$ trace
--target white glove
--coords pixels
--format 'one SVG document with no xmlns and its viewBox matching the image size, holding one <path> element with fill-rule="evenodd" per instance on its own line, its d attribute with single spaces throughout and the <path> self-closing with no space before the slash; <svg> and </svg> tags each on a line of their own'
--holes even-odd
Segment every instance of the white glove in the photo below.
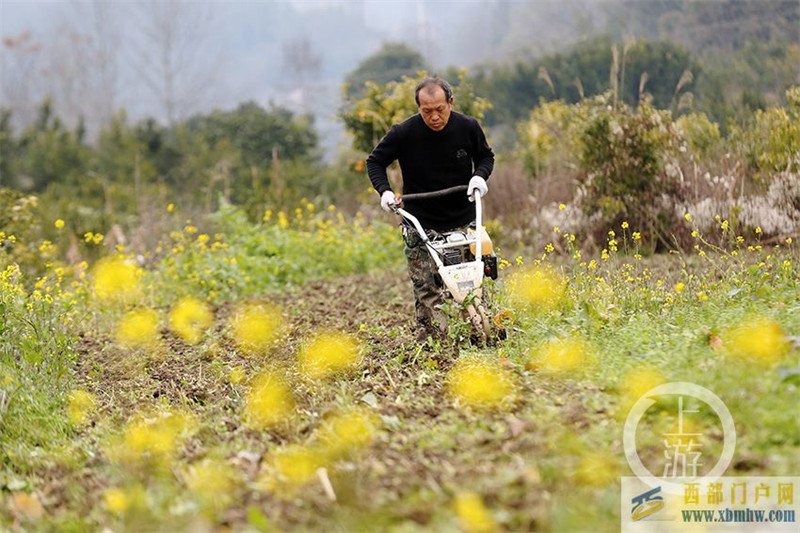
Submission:
<svg viewBox="0 0 800 533">
<path fill-rule="evenodd" d="M 381 196 L 380 200 L 382 209 L 387 212 L 392 212 L 391 207 L 398 205 L 396 199 L 392 190 L 386 190 Z"/>
<path fill-rule="evenodd" d="M 474 201 L 473 192 L 477 190 L 481 197 L 485 196 L 488 191 L 488 186 L 484 178 L 476 175 L 472 177 L 468 185 L 467 194 L 468 197 L 471 202 Z"/>
</svg>

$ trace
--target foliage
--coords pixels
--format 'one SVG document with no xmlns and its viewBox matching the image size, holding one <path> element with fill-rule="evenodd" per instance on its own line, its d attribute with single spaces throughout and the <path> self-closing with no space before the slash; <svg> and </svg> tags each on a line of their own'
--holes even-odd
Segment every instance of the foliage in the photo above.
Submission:
<svg viewBox="0 0 800 533">
<path fill-rule="evenodd" d="M 54 113 L 50 100 L 45 100 L 40 106 L 37 119 L 29 125 L 16 140 L 12 137 L 10 127 L 10 116 L 6 115 L 3 120 L 2 169 L 4 183 L 25 191 L 42 191 L 52 182 L 75 182 L 85 171 L 88 165 L 89 151 L 83 143 L 83 134 L 81 130 L 69 131 Z"/>
<path fill-rule="evenodd" d="M 701 161 L 709 161 L 716 153 L 720 147 L 722 139 L 719 127 L 717 123 L 711 121 L 704 113 L 692 112 L 678 118 L 675 122 L 675 128 L 687 142 L 692 155 Z"/>
<path fill-rule="evenodd" d="M 63 440 L 68 423 L 62 407 L 67 398 L 75 359 L 73 348 L 76 339 L 75 328 L 78 320 L 76 304 L 78 299 L 73 289 L 65 288 L 63 282 L 65 270 L 61 268 L 50 269 L 33 283 L 24 276 L 16 264 L 9 264 L 0 271 L 0 434 L 4 435 L 0 442 L 0 463 L 18 470 L 21 458 L 38 448 L 48 448 Z"/>
<path fill-rule="evenodd" d="M 577 181 L 578 189 L 575 201 L 584 214 L 586 225 L 582 230 L 594 233 L 610 225 L 616 225 L 624 220 L 644 231 L 645 237 L 655 247 L 656 241 L 668 247 L 674 245 L 670 236 L 676 219 L 672 203 L 681 199 L 681 153 L 686 151 L 685 140 L 676 129 L 669 111 L 658 111 L 645 100 L 635 110 L 622 103 L 614 108 L 612 93 L 570 105 L 559 102 L 543 103 L 532 112 L 529 119 L 518 126 L 521 141 L 516 151 L 532 177 L 561 171 L 561 179 L 571 178 Z"/>
<path fill-rule="evenodd" d="M 579 160 L 586 174 L 582 192 L 582 206 L 589 212 L 601 211 L 605 220 L 614 221 L 618 218 L 629 220 L 637 227 L 648 227 L 655 218 L 648 212 L 662 194 L 673 195 L 676 191 L 679 175 L 677 169 L 669 158 L 677 153 L 680 139 L 674 131 L 669 113 L 657 110 L 646 104 L 641 105 L 635 111 L 622 105 L 618 110 L 609 109 L 607 96 L 595 100 L 588 106 L 582 133 Z"/>
<path fill-rule="evenodd" d="M 203 233 L 193 226 L 186 226 L 183 231 L 174 231 L 158 247 L 152 272 L 152 291 L 158 301 L 178 295 L 196 295 L 215 302 L 241 299 L 279 287 L 301 285 L 312 280 L 347 274 L 362 273 L 397 264 L 400 260 L 397 231 L 381 222 L 367 222 L 361 214 L 348 221 L 333 205 L 318 213 L 315 204 L 307 202 L 289 213 L 266 211 L 261 223 L 251 224 L 242 209 L 226 204 L 211 219 L 209 225 L 214 231 Z"/>
<path fill-rule="evenodd" d="M 212 147 L 226 140 L 241 153 L 242 164 L 248 167 L 252 166 L 267 167 L 274 149 L 282 159 L 290 159 L 313 156 L 318 141 L 311 117 L 307 115 L 297 116 L 287 109 L 272 105 L 268 110 L 253 102 L 245 102 L 232 111 L 216 110 L 207 115 L 200 115 L 190 118 L 185 125 L 190 132 L 199 133 Z"/>
<path fill-rule="evenodd" d="M 376 52 L 361 61 L 357 67 L 345 77 L 346 89 L 346 96 L 350 99 L 363 97 L 366 89 L 365 83 L 369 81 L 379 85 L 384 85 L 392 81 L 400 82 L 404 76 L 413 77 L 417 72 L 430 69 L 428 64 L 420 53 L 401 42 L 387 42 Z"/>
<path fill-rule="evenodd" d="M 476 89 L 482 94 L 489 95 L 494 105 L 486 118 L 488 124 L 509 123 L 526 114 L 541 100 L 561 100 L 574 103 L 585 97 L 599 95 L 610 89 L 609 72 L 614 61 L 612 49 L 615 45 L 622 50 L 618 71 L 621 78 L 619 100 L 634 105 L 644 96 L 640 91 L 642 76 L 646 74 L 645 92 L 649 94 L 655 107 L 670 108 L 675 104 L 677 86 L 687 70 L 698 76 L 701 67 L 687 51 L 674 43 L 637 41 L 618 46 L 608 37 L 598 37 L 577 43 L 570 51 L 545 56 L 539 59 L 505 64 L 491 65 L 480 68 L 473 77 Z"/>
<path fill-rule="evenodd" d="M 800 171 L 800 86 L 795 86 L 786 91 L 787 107 L 772 107 L 766 110 L 758 110 L 745 127 L 734 127 L 731 136 L 743 151 L 742 156 L 751 171 L 755 173 L 756 179 L 768 183 L 770 174 Z"/>
<path fill-rule="evenodd" d="M 517 126 L 518 138 L 516 154 L 530 176 L 535 178 L 544 175 L 555 172 L 558 167 L 568 167 L 574 161 L 578 146 L 575 132 L 578 108 L 560 100 L 549 102 L 543 101 L 531 111 L 529 120 L 519 122 Z"/>
<path fill-rule="evenodd" d="M 344 122 L 346 128 L 354 137 L 353 143 L 355 148 L 368 154 L 392 125 L 401 122 L 418 112 L 414 96 L 414 90 L 419 82 L 429 74 L 420 71 L 415 77 L 403 77 L 402 81 L 393 81 L 383 85 L 372 82 L 366 82 L 366 95 L 359 99 L 346 101 L 340 112 L 340 116 Z M 460 70 L 457 80 L 449 80 L 453 86 L 455 109 L 459 112 L 482 120 L 486 111 L 492 107 L 489 101 L 476 95 L 471 83 L 466 79 L 466 70 Z"/>
<path fill-rule="evenodd" d="M 9 394 L 13 402 L 0 406 L 3 499 L 0 525 L 11 528 L 18 521 L 30 529 L 97 529 L 146 530 L 215 527 L 317 531 L 405 528 L 414 514 L 412 528 L 529 531 L 546 524 L 559 531 L 609 530 L 618 527 L 618 480 L 625 468 L 619 433 L 632 404 L 657 384 L 686 380 L 711 389 L 729 408 L 737 424 L 737 453 L 749 460 L 731 464 L 731 475 L 771 476 L 797 470 L 800 435 L 794 409 L 800 353 L 792 341 L 800 327 L 797 249 L 790 239 L 775 246 L 735 244 L 729 251 L 713 247 L 711 235 L 698 235 L 697 253 L 645 258 L 634 227 L 619 225 L 602 255 L 582 258 L 571 235 L 557 235 L 572 255 L 556 255 L 550 247 L 503 266 L 498 284 L 510 335 L 496 346 L 476 348 L 453 336 L 441 345 L 420 346 L 408 339 L 409 287 L 402 281 L 401 255 L 382 272 L 272 288 L 268 296 L 284 306 L 279 319 L 270 311 L 246 328 L 234 300 L 247 294 L 233 292 L 203 310 L 203 334 L 189 342 L 155 326 L 153 317 L 180 308 L 187 279 L 165 276 L 157 262 L 142 281 L 152 294 L 134 304 L 134 313 L 146 317 L 147 344 L 140 349 L 108 336 L 114 325 L 127 324 L 119 310 L 88 297 L 85 283 L 75 279 L 79 292 L 51 270 L 40 288 L 41 307 L 13 267 L 0 277 L 0 301 L 11 310 L 3 315 L 0 354 L 0 395 Z M 330 220 L 305 206 L 300 217 L 275 216 L 256 230 L 269 234 L 274 223 L 305 253 L 316 253 L 303 232 Z M 663 466 L 663 416 L 643 418 L 638 449 L 647 469 Z M 244 216 L 231 209 L 216 222 L 239 259 L 245 245 L 257 241 Z M 558 273 L 558 306 L 535 306 L 552 282 L 534 289 L 512 281 L 533 272 Z M 716 437 L 717 419 L 703 410 L 693 419 L 704 439 L 703 459 L 717 457 L 723 444 Z M 309 357 L 355 369 L 324 377 L 306 373 Z M 264 327 L 270 332 L 257 356 L 240 347 L 243 329 L 259 338 Z M 347 248 L 351 232 L 328 232 L 333 247 Z M 26 366 L 28 358 L 46 350 L 60 357 Z M 559 505 L 536 505 L 545 490 Z M 189 226 L 182 231 L 199 243 L 203 234 Z M 564 511 L 572 505 L 583 505 L 580 516 Z M 180 259 L 189 252 L 178 249 L 165 252 Z M 675 405 L 664 403 L 662 413 L 673 414 Z M 163 299 L 152 311 L 141 304 Z M 284 320 L 275 336 L 268 328 Z M 441 490 L 429 488 L 433 475 Z M 754 393 L 770 391 L 754 403 Z"/>
</svg>

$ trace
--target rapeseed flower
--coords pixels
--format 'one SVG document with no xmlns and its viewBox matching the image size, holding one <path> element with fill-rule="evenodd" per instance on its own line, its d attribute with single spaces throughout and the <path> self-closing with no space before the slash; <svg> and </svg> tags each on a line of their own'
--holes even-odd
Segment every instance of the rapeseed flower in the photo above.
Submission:
<svg viewBox="0 0 800 533">
<path fill-rule="evenodd" d="M 149 417 L 139 415 L 127 425 L 120 444 L 110 452 L 110 456 L 117 462 L 127 465 L 150 465 L 161 466 L 166 464 L 176 452 L 178 447 L 194 430 L 196 422 L 193 416 L 179 412 L 164 411 Z"/>
<path fill-rule="evenodd" d="M 235 487 L 235 478 L 232 469 L 224 463 L 216 460 L 206 459 L 189 467 L 185 477 L 186 485 L 189 490 L 193 492 L 204 506 L 213 511 L 223 509 L 231 502 L 232 492 Z"/>
<path fill-rule="evenodd" d="M 282 318 L 279 310 L 272 306 L 252 304 L 241 308 L 232 318 L 232 329 L 234 338 L 239 347 L 248 353 L 264 353 L 279 335 L 282 325 Z"/>
<path fill-rule="evenodd" d="M 497 530 L 497 524 L 484 504 L 481 496 L 473 492 L 462 492 L 456 495 L 453 503 L 455 511 L 464 530 L 471 533 L 488 533 Z"/>
<path fill-rule="evenodd" d="M 615 482 L 618 478 L 618 462 L 611 456 L 603 452 L 591 452 L 582 456 L 575 470 L 575 480 L 580 486 L 603 487 Z"/>
<path fill-rule="evenodd" d="M 250 390 L 245 399 L 244 417 L 247 425 L 255 429 L 264 429 L 272 427 L 285 420 L 291 415 L 295 403 L 289 386 L 281 376 L 274 372 L 266 372 L 255 379 Z"/>
<path fill-rule="evenodd" d="M 151 347 L 155 342 L 158 335 L 158 315 L 154 310 L 146 309 L 132 311 L 126 314 L 122 319 L 117 327 L 116 334 L 116 341 L 121 345 L 132 348 L 139 347 Z"/>
<path fill-rule="evenodd" d="M 302 346 L 298 355 L 301 373 L 311 379 L 322 379 L 351 369 L 357 365 L 360 354 L 360 347 L 357 341 L 352 337 L 341 333 L 331 332 L 324 332 Z"/>
<path fill-rule="evenodd" d="M 105 491 L 103 495 L 103 501 L 107 509 L 112 513 L 116 515 L 123 515 L 130 510 L 146 508 L 147 493 L 143 486 L 137 484 L 126 489 L 115 487 L 110 488 Z"/>
<path fill-rule="evenodd" d="M 139 292 L 138 284 L 141 274 L 141 270 L 121 257 L 116 256 L 102 259 L 96 264 L 93 270 L 93 284 L 94 293 L 98 299 L 108 301 L 131 301 Z"/>
<path fill-rule="evenodd" d="M 169 316 L 169 324 L 171 330 L 188 344 L 193 345 L 198 343 L 201 339 L 205 331 L 213 324 L 214 318 L 212 313 L 208 306 L 203 302 L 193 297 L 184 297 L 171 310 Z"/>
<path fill-rule="evenodd" d="M 779 322 L 763 317 L 755 317 L 744 323 L 730 329 L 719 336 L 723 342 L 724 353 L 731 358 L 766 365 L 771 365 L 780 361 L 791 350 L 791 344 Z"/>
<path fill-rule="evenodd" d="M 473 358 L 463 358 L 458 360 L 448 374 L 446 381 L 448 393 L 459 405 L 479 407 L 496 407 L 512 400 L 514 393 L 514 386 L 511 378 L 508 373 L 496 364 L 485 359 Z"/>
<path fill-rule="evenodd" d="M 362 448 L 370 444 L 375 437 L 380 425 L 380 419 L 366 410 L 356 408 L 338 414 L 325 421 L 318 431 L 318 435 L 327 455 L 334 458 L 344 455 Z"/>
<path fill-rule="evenodd" d="M 571 337 L 563 339 L 555 339 L 547 342 L 538 349 L 538 358 L 530 366 L 538 366 L 544 373 L 553 374 L 569 374 L 583 371 L 594 363 L 594 358 L 589 344 L 584 339 Z"/>
<path fill-rule="evenodd" d="M 326 462 L 323 454 L 316 448 L 298 445 L 291 445 L 276 450 L 268 460 L 267 472 L 260 478 L 259 485 L 264 489 L 280 495 L 286 494 L 292 495 L 300 488 L 314 481 L 317 477 L 318 470 L 324 467 Z"/>
<path fill-rule="evenodd" d="M 67 414 L 69 419 L 73 424 L 80 425 L 86 424 L 96 409 L 96 398 L 93 394 L 81 389 L 74 389 L 68 397 Z"/>
<path fill-rule="evenodd" d="M 111 512 L 118 515 L 122 514 L 129 508 L 129 498 L 124 490 L 116 487 L 106 490 L 103 496 L 103 500 L 107 509 Z"/>
<path fill-rule="evenodd" d="M 646 367 L 642 367 L 629 372 L 622 377 L 619 388 L 619 392 L 621 397 L 621 406 L 626 415 L 628 410 L 643 396 L 652 389 L 659 385 L 666 383 L 667 379 L 658 371 L 652 368 Z"/>
<path fill-rule="evenodd" d="M 552 270 L 536 269 L 527 269 L 515 272 L 509 277 L 506 283 L 506 291 L 512 305 L 526 308 L 534 311 L 545 312 L 555 309 L 563 302 L 566 295 L 566 282 L 559 274 Z"/>
</svg>

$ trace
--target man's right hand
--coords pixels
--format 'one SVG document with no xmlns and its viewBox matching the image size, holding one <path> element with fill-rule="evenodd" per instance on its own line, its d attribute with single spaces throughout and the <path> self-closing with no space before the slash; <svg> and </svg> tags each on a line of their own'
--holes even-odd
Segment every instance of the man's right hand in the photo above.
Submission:
<svg viewBox="0 0 800 533">
<path fill-rule="evenodd" d="M 397 201 L 392 190 L 386 190 L 381 196 L 380 200 L 382 209 L 387 212 L 392 212 L 392 207 L 397 205 Z"/>
</svg>

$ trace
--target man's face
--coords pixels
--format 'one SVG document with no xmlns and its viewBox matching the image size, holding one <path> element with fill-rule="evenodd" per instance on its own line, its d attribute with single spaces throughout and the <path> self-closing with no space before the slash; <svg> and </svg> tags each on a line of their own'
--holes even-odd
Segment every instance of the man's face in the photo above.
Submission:
<svg viewBox="0 0 800 533">
<path fill-rule="evenodd" d="M 431 86 L 423 88 L 419 93 L 419 111 L 426 125 L 431 129 L 435 131 L 440 131 L 446 126 L 453 108 L 453 100 L 447 101 L 446 95 L 443 89 L 438 86 Z"/>
</svg>

